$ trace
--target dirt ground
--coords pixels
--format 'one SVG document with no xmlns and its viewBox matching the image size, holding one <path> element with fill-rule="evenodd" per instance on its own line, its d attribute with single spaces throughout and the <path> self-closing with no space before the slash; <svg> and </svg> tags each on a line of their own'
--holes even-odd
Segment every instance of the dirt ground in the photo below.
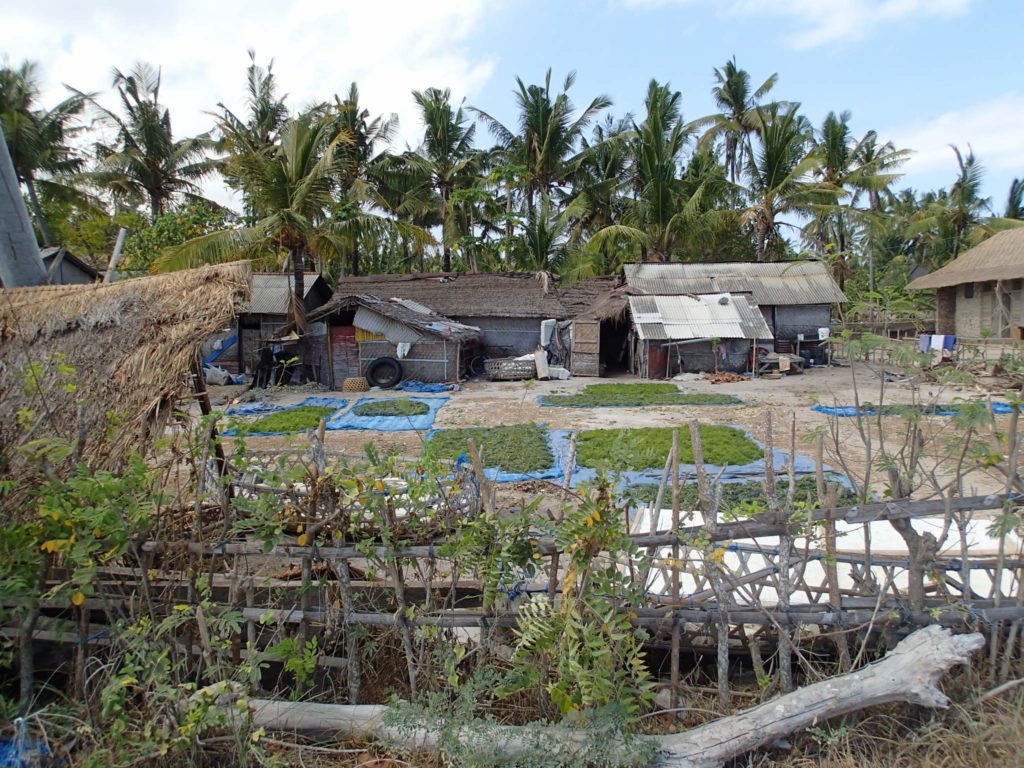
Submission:
<svg viewBox="0 0 1024 768">
<path fill-rule="evenodd" d="M 609 379 L 577 378 L 561 381 L 491 382 L 477 379 L 464 383 L 461 391 L 447 393 L 451 400 L 437 413 L 435 428 L 502 425 L 535 422 L 557 429 L 574 430 L 625 427 L 687 427 L 690 421 L 746 427 L 756 439 L 764 441 L 770 412 L 775 448 L 789 451 L 795 417 L 796 453 L 813 455 L 813 445 L 806 437 L 819 428 L 831 430 L 835 437 L 826 440 L 826 463 L 835 469 L 862 478 L 867 467 L 867 453 L 853 418 L 836 418 L 811 410 L 812 405 L 852 405 L 857 391 L 862 402 L 894 404 L 912 402 L 915 396 L 913 382 L 883 381 L 879 368 L 857 364 L 851 367 L 816 367 L 801 375 L 714 385 L 696 374 L 678 382 L 683 392 L 733 394 L 745 402 L 739 406 L 692 405 L 625 408 L 576 408 L 542 407 L 537 400 L 540 395 L 577 393 L 587 385 Z M 373 432 L 361 430 L 328 431 L 326 440 L 328 448 L 358 455 L 368 441 L 385 450 L 398 449 L 405 457 L 420 454 L 424 434 L 416 432 Z M 952 402 L 985 394 L 980 387 L 944 387 L 924 383 L 917 396 L 921 402 Z M 931 416 L 924 419 L 934 438 L 928 447 L 938 464 L 942 446 L 957 438 L 950 417 Z M 973 472 L 967 479 L 965 493 L 986 493 L 1000 491 L 1005 483 L 995 473 Z M 302 445 L 306 439 L 301 435 L 248 438 L 252 449 L 271 449 Z M 214 407 L 223 407 L 245 390 L 241 387 L 210 387 Z M 280 405 L 292 405 L 315 393 L 284 388 L 268 397 Z M 885 440 L 898 441 L 902 422 L 897 416 L 882 419 Z M 351 395 L 323 392 L 353 401 L 359 397 L 392 398 L 400 394 L 387 389 Z M 870 483 L 877 493 L 885 490 L 881 477 Z M 645 381 L 634 377 L 616 377 L 615 382 Z M 1008 416 L 997 416 L 997 428 L 1005 427 Z"/>
</svg>

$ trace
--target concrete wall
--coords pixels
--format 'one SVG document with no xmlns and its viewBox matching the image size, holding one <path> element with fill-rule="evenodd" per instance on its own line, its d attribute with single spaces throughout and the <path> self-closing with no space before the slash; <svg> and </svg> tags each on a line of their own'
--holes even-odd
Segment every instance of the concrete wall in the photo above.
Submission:
<svg viewBox="0 0 1024 768">
<path fill-rule="evenodd" d="M 1009 280 L 1002 283 L 1001 289 L 992 281 L 985 283 L 962 284 L 955 287 L 955 330 L 944 332 L 954 332 L 959 336 L 972 338 L 989 336 L 1015 338 L 1020 334 L 1019 329 L 1024 328 L 1024 289 L 1020 280 Z M 1000 291 L 1009 299 L 1009 320 L 1008 327 L 1004 329 L 996 311 L 1000 301 Z M 937 325 L 941 327 L 943 304 L 940 290 L 937 305 Z M 969 286 L 973 286 L 973 296 L 968 298 Z"/>
<path fill-rule="evenodd" d="M 480 343 L 486 356 L 491 358 L 512 357 L 533 352 L 540 343 L 540 319 L 527 318 L 478 317 L 466 316 L 452 317 L 461 323 L 480 328 L 482 332 Z"/>
<path fill-rule="evenodd" d="M 817 339 L 818 328 L 830 326 L 831 320 L 831 305 L 815 305 L 779 306 L 773 307 L 775 324 L 774 329 L 776 339 L 795 340 L 798 334 L 804 334 L 807 339 Z"/>
</svg>

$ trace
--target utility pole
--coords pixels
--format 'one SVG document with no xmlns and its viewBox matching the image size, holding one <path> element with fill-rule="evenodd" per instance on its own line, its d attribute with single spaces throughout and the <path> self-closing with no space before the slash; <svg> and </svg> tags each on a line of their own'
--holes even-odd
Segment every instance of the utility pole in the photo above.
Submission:
<svg viewBox="0 0 1024 768">
<path fill-rule="evenodd" d="M 0 277 L 5 287 L 30 286 L 43 284 L 45 273 L 39 250 L 24 202 L 16 173 L 8 150 L 6 140 L 0 127 Z"/>
</svg>

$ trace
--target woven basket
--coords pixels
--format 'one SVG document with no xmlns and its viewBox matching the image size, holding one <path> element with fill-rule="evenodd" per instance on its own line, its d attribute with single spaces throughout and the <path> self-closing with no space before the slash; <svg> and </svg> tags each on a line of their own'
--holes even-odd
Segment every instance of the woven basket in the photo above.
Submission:
<svg viewBox="0 0 1024 768">
<path fill-rule="evenodd" d="M 345 378 L 342 385 L 342 391 L 347 392 L 361 392 L 369 390 L 369 384 L 366 378 L 362 377 Z"/>
<path fill-rule="evenodd" d="M 518 360 L 514 358 L 487 359 L 484 364 L 486 374 L 490 380 L 520 380 L 536 377 L 536 364 L 534 360 Z"/>
</svg>

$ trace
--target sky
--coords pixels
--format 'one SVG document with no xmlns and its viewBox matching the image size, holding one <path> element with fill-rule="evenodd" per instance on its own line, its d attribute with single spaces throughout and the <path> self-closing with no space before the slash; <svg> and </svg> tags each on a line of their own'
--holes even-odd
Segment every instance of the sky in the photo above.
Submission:
<svg viewBox="0 0 1024 768">
<path fill-rule="evenodd" d="M 508 125 L 514 124 L 514 78 L 540 84 L 549 67 L 557 84 L 572 70 L 578 75 L 570 94 L 579 107 L 601 93 L 613 99 L 612 114 L 642 114 L 642 98 L 651 77 L 681 90 L 686 120 L 713 113 L 713 71 L 733 56 L 756 84 L 777 72 L 776 98 L 801 102 L 804 113 L 817 125 L 829 111 L 850 111 L 856 135 L 875 129 L 882 139 L 915 151 L 898 186 L 925 190 L 949 185 L 957 174 L 951 144 L 972 147 L 986 171 L 984 192 L 1000 212 L 1012 179 L 1024 176 L 1024 89 L 1018 64 L 1024 21 L 1023 0 L 377 0 L 279 0 L 275 2 L 224 0 L 172 0 L 168 2 L 5 0 L 0 5 L 0 54 L 15 64 L 26 58 L 40 62 L 47 106 L 66 96 L 64 84 L 99 93 L 101 102 L 115 107 L 110 85 L 114 67 L 126 71 L 139 59 L 163 68 L 162 101 L 169 106 L 175 133 L 182 136 L 210 130 L 218 101 L 240 114 L 244 109 L 244 75 L 250 47 L 261 64 L 274 59 L 274 70 L 293 110 L 346 91 L 353 80 L 371 112 L 399 116 L 398 150 L 418 143 L 422 130 L 410 91 L 442 86 Z M 210 195 L 224 201 L 225 190 L 214 185 Z M 479 126 L 480 143 L 491 143 L 484 126 Z"/>
</svg>

